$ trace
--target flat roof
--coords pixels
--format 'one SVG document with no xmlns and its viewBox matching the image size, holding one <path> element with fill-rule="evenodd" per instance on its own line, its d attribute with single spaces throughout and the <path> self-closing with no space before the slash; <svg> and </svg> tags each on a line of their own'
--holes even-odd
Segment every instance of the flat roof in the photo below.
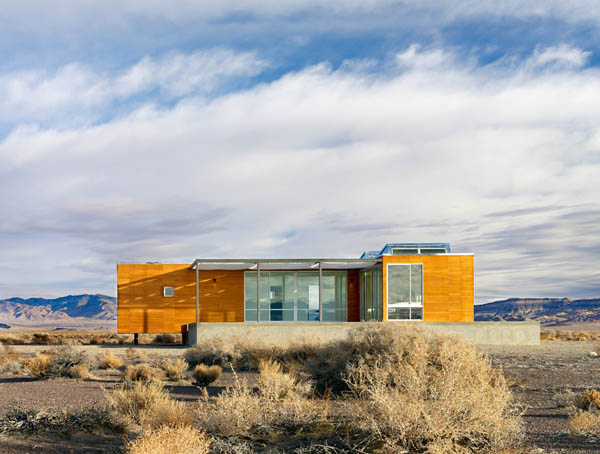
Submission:
<svg viewBox="0 0 600 454">
<path fill-rule="evenodd" d="M 262 270 L 318 270 L 320 265 L 322 269 L 357 269 L 370 267 L 381 263 L 382 259 L 322 258 L 280 259 L 196 259 L 191 265 L 191 269 L 208 270 L 255 270 L 258 262 Z"/>
</svg>

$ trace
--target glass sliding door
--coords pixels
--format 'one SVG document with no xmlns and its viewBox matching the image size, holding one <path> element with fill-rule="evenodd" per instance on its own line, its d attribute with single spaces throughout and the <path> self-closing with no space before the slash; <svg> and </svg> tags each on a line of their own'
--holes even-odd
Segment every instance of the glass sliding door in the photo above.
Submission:
<svg viewBox="0 0 600 454">
<path fill-rule="evenodd" d="M 296 272 L 296 290 L 297 312 L 297 321 L 319 321 L 319 272 Z"/>
<path fill-rule="evenodd" d="M 323 321 L 347 321 L 347 291 L 346 272 L 323 272 Z"/>
<path fill-rule="evenodd" d="M 320 321 L 319 304 L 319 273 L 316 271 L 282 272 L 261 272 L 260 279 L 260 293 L 261 305 L 260 321 Z M 347 275 L 345 271 L 323 271 L 322 293 L 323 313 L 323 321 L 347 321 Z M 256 272 L 246 272 L 244 276 L 244 289 L 245 321 L 257 321 L 256 315 L 257 277 Z"/>
<path fill-rule="evenodd" d="M 361 285 L 361 321 L 382 320 L 382 269 L 380 265 L 375 267 L 361 270 L 361 277 L 360 281 Z"/>
</svg>

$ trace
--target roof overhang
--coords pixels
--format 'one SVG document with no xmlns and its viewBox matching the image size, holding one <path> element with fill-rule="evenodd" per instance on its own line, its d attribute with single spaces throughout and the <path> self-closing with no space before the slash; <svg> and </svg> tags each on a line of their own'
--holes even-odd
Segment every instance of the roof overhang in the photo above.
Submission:
<svg viewBox="0 0 600 454">
<path fill-rule="evenodd" d="M 256 270 L 259 262 L 261 270 L 265 271 L 270 270 L 318 270 L 320 266 L 323 270 L 332 269 L 338 270 L 349 269 L 358 269 L 367 268 L 382 263 L 382 259 L 333 259 L 309 258 L 307 259 L 197 259 L 192 263 L 191 268 L 201 270 Z"/>
</svg>

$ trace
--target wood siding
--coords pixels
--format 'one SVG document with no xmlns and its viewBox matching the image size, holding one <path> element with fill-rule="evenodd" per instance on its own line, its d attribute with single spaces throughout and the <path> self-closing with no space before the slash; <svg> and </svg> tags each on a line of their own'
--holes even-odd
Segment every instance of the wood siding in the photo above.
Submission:
<svg viewBox="0 0 600 454">
<path fill-rule="evenodd" d="M 122 333 L 179 333 L 183 324 L 195 322 L 196 306 L 195 271 L 191 269 L 189 264 L 118 264 L 117 269 L 117 332 Z M 200 270 L 199 275 L 200 298 L 199 303 L 199 317 L 201 322 L 244 322 L 244 271 L 236 271 Z M 348 321 L 360 321 L 360 293 L 359 270 L 348 270 L 347 282 L 348 288 Z M 175 297 L 163 297 L 163 286 L 173 286 Z"/>
<path fill-rule="evenodd" d="M 423 321 L 474 321 L 474 255 L 418 255 L 416 256 L 383 256 L 383 302 L 384 320 L 387 320 L 387 265 L 395 263 L 423 263 Z"/>
<path fill-rule="evenodd" d="M 190 269 L 190 264 L 169 265 L 165 264 L 118 264 L 117 269 L 117 291 L 118 311 L 117 332 L 122 333 L 177 333 L 181 331 L 181 325 L 196 322 L 196 284 L 195 271 Z M 211 271 L 201 270 L 199 274 L 199 317 L 201 322 L 244 322 L 244 271 Z M 163 286 L 174 286 L 174 297 L 163 297 Z"/>
</svg>

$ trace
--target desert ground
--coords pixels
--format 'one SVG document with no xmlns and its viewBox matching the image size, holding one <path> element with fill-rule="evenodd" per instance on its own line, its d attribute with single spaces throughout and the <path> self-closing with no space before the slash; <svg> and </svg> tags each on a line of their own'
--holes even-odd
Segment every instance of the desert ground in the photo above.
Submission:
<svg viewBox="0 0 600 454">
<path fill-rule="evenodd" d="M 501 368 L 518 402 L 522 407 L 526 430 L 526 449 L 531 452 L 592 454 L 600 452 L 600 438 L 573 436 L 569 431 L 567 410 L 559 404 L 559 396 L 569 391 L 579 393 L 590 388 L 598 389 L 600 374 L 600 358 L 589 354 L 598 348 L 598 342 L 556 341 L 542 343 L 538 346 L 477 346 L 478 351 L 488 355 L 494 368 Z M 62 379 L 37 380 L 31 377 L 9 373 L 0 373 L 0 415 L 4 414 L 17 402 L 26 407 L 41 409 L 83 409 L 104 401 L 108 393 L 121 382 L 121 373 L 116 369 L 93 370 L 93 376 L 84 380 Z M 30 435 L 16 434 L 0 435 L 0 454 L 21 454 L 38 452 L 51 453 L 121 453 L 121 436 L 114 434 L 59 435 L 54 434 Z M 165 382 L 165 387 L 173 399 L 193 405 L 200 398 L 202 391 L 187 380 Z M 145 344 L 134 348 L 157 363 L 164 358 L 182 357 L 186 347 Z M 125 357 L 130 344 L 117 345 L 78 345 L 73 348 L 86 351 L 91 357 L 109 351 L 120 357 Z M 231 371 L 224 370 L 221 376 L 207 388 L 209 395 L 216 395 L 235 382 Z M 12 349 L 23 357 L 31 357 L 48 349 L 48 345 L 13 345 Z M 237 374 L 251 383 L 256 382 L 257 372 L 242 372 Z"/>
</svg>

